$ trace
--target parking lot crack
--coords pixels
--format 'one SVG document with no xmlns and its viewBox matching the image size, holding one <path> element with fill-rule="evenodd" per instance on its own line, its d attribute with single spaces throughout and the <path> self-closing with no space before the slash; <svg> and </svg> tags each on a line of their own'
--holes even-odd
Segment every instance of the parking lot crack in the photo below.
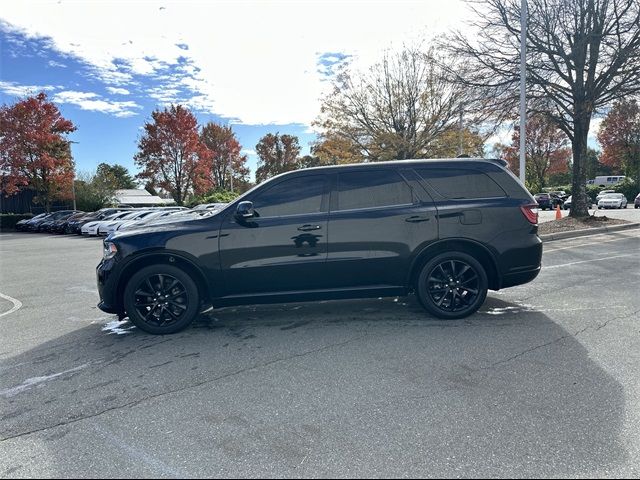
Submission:
<svg viewBox="0 0 640 480">
<path fill-rule="evenodd" d="M 85 420 L 101 416 L 108 413 L 118 410 L 134 407 L 145 402 L 169 395 L 182 392 L 208 384 L 227 379 L 248 372 L 271 366 L 275 364 L 312 355 L 332 349 L 341 347 L 358 341 L 369 335 L 366 333 L 344 341 L 329 344 L 318 348 L 286 356 L 250 366 L 231 372 L 184 386 L 150 395 L 116 406 L 111 407 L 92 414 L 73 418 L 50 425 L 10 435 L 0 438 L 0 443 L 14 439 L 24 437 L 58 427 L 70 425 Z"/>
</svg>

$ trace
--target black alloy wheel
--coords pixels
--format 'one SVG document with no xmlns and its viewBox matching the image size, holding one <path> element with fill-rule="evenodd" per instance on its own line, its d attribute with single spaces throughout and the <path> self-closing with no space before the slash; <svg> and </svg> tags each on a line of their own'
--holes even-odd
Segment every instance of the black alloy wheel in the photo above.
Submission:
<svg viewBox="0 0 640 480">
<path fill-rule="evenodd" d="M 198 288 L 189 275 L 179 268 L 169 265 L 159 264 L 146 267 L 137 272 L 131 279 L 125 288 L 124 297 L 125 309 L 131 322 L 139 328 L 153 334 L 165 334 L 174 333 L 187 327 L 197 315 L 199 303 Z"/>
<path fill-rule="evenodd" d="M 477 311 L 484 302 L 487 294 L 488 284 L 486 272 L 480 263 L 470 255 L 460 252 L 453 252 L 438 255 L 425 264 L 418 279 L 417 292 L 418 298 L 425 309 L 435 316 L 442 319 L 457 319 L 466 317 Z"/>
</svg>

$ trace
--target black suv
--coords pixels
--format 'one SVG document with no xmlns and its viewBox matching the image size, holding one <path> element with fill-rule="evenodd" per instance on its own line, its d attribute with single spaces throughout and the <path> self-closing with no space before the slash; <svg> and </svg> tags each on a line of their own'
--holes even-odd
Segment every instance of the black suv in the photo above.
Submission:
<svg viewBox="0 0 640 480">
<path fill-rule="evenodd" d="M 455 319 L 473 314 L 484 302 L 488 289 L 496 290 L 529 282 L 539 275 L 543 245 L 537 234 L 537 204 L 515 176 L 505 168 L 506 161 L 478 159 L 453 159 L 449 160 L 415 160 L 313 168 L 285 173 L 258 185 L 222 209 L 194 220 L 162 224 L 111 234 L 104 242 L 104 258 L 96 268 L 101 310 L 127 317 L 139 328 L 154 334 L 172 333 L 187 327 L 202 309 L 233 305 L 366 297 L 401 296 L 414 292 L 425 309 L 438 318 Z"/>
</svg>

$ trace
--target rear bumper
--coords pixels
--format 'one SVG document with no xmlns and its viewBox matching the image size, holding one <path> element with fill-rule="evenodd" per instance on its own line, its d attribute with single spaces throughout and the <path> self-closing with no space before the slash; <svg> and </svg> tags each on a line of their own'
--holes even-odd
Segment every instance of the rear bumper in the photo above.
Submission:
<svg viewBox="0 0 640 480">
<path fill-rule="evenodd" d="M 510 287 L 524 284 L 529 282 L 535 279 L 541 271 L 541 267 L 531 269 L 527 270 L 518 272 L 510 273 L 503 275 L 501 284 L 501 288 L 506 288 Z"/>
</svg>

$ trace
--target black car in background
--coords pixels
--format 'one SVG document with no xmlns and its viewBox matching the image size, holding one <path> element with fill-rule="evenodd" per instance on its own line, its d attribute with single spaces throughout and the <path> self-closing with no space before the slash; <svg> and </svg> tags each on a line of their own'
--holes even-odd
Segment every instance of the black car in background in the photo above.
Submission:
<svg viewBox="0 0 640 480">
<path fill-rule="evenodd" d="M 46 232 L 53 233 L 56 226 L 59 222 L 64 222 L 73 215 L 82 212 L 76 211 L 59 211 L 61 212 L 56 212 L 49 217 L 43 220 L 39 225 L 37 231 L 42 232 Z"/>
<path fill-rule="evenodd" d="M 117 208 L 104 208 L 97 211 L 88 213 L 74 220 L 70 220 L 67 224 L 65 233 L 69 233 L 81 235 L 81 229 L 86 223 L 104 219 L 108 216 L 121 211 L 131 210 L 131 207 L 119 207 Z"/>
<path fill-rule="evenodd" d="M 38 232 L 42 231 L 43 225 L 46 227 L 51 222 L 72 214 L 75 211 L 69 210 L 63 210 L 36 216 L 32 219 L 26 222 L 22 226 L 22 230 L 25 231 Z"/>
<path fill-rule="evenodd" d="M 111 234 L 104 240 L 104 256 L 96 271 L 101 310 L 127 317 L 138 327 L 153 334 L 174 333 L 188 326 L 203 308 L 234 305 L 370 297 L 415 295 L 430 314 L 443 319 L 459 319 L 475 313 L 484 302 L 488 289 L 497 290 L 529 282 L 539 275 L 543 245 L 537 234 L 537 205 L 529 192 L 505 166 L 505 161 L 478 159 L 400 161 L 312 168 L 282 174 L 262 183 L 215 213 L 175 223 L 154 225 Z"/>
<path fill-rule="evenodd" d="M 549 209 L 554 209 L 558 206 L 562 207 L 564 202 L 560 197 L 552 193 L 539 193 L 533 196 L 538 204 L 540 209 L 544 210 Z"/>
<path fill-rule="evenodd" d="M 67 217 L 64 217 L 55 221 L 53 221 L 48 230 L 49 232 L 54 233 L 66 233 L 68 226 L 69 222 L 78 219 L 87 214 L 86 212 L 79 211 Z"/>
<path fill-rule="evenodd" d="M 16 223 L 15 228 L 16 231 L 28 231 L 28 225 L 27 227 L 28 222 L 40 220 L 50 214 L 45 212 L 37 215 L 31 218 L 21 220 Z"/>
</svg>

